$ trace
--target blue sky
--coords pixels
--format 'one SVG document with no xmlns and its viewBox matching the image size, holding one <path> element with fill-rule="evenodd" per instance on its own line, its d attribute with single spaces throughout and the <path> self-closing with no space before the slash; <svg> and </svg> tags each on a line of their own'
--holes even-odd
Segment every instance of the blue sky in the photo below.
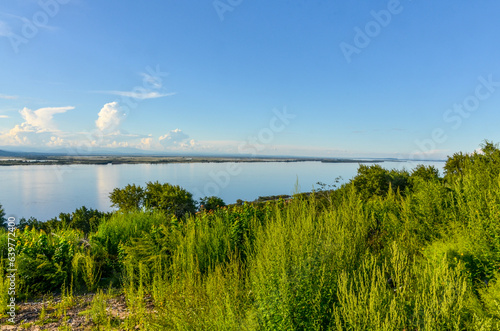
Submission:
<svg viewBox="0 0 500 331">
<path fill-rule="evenodd" d="M 441 158 L 458 151 L 473 152 L 485 138 L 500 143 L 500 40 L 499 1 L 394 1 L 260 0 L 173 1 L 3 0 L 0 5 L 0 146 L 39 150 L 54 148 L 81 153 L 121 147 L 142 149 L 151 152 L 318 156 L 399 157 Z"/>
</svg>

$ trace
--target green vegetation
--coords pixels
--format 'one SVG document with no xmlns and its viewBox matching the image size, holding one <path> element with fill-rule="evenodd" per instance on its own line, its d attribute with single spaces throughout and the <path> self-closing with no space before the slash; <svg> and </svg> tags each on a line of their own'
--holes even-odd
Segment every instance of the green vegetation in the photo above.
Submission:
<svg viewBox="0 0 500 331">
<path fill-rule="evenodd" d="M 111 213 L 105 213 L 92 209 L 87 209 L 84 205 L 81 208 L 77 209 L 72 213 L 60 213 L 59 217 L 51 219 L 45 222 L 39 221 L 32 217 L 29 219 L 21 218 L 18 227 L 22 229 L 28 226 L 33 229 L 42 230 L 45 232 L 57 232 L 63 229 L 67 229 L 80 230 L 87 235 L 91 232 L 96 231 L 100 223 L 111 217 Z"/>
<path fill-rule="evenodd" d="M 141 186 L 129 185 L 122 189 L 116 188 L 110 193 L 110 200 L 113 206 L 118 207 L 121 211 L 128 212 L 137 211 L 141 209 L 158 210 L 168 214 L 172 214 L 180 218 L 187 214 L 193 214 L 196 210 L 196 205 L 191 194 L 179 186 L 175 186 L 167 183 L 161 184 L 158 182 L 148 182 L 145 190 Z"/>
<path fill-rule="evenodd" d="M 136 211 L 140 209 L 144 204 L 144 197 L 145 193 L 143 188 L 139 186 L 129 184 L 123 189 L 116 188 L 110 193 L 109 198 L 112 203 L 112 207 L 116 207 L 123 211 Z"/>
<path fill-rule="evenodd" d="M 0 228 L 5 228 L 7 224 L 7 219 L 5 217 L 5 213 L 2 205 L 0 203 Z"/>
<path fill-rule="evenodd" d="M 212 196 L 208 197 L 200 198 L 199 206 L 200 204 L 200 210 L 208 210 L 206 211 L 215 210 L 226 206 L 225 202 L 220 198 L 215 196 Z"/>
<path fill-rule="evenodd" d="M 113 203 L 122 209 L 110 215 L 103 215 L 99 221 L 65 221 L 49 232 L 30 225 L 17 231 L 18 298 L 31 298 L 61 291 L 62 299 L 55 314 L 60 318 L 72 303 L 73 293 L 97 292 L 85 315 L 91 317 L 95 326 L 102 329 L 185 330 L 499 330 L 500 323 L 500 148 L 486 141 L 480 153 L 454 155 L 447 160 L 443 178 L 434 167 L 419 166 L 410 172 L 383 169 L 378 165 L 360 166 L 356 177 L 338 188 L 297 195 L 290 198 L 225 206 L 212 196 L 201 201 L 208 207 L 195 214 L 193 197 L 180 187 L 149 182 L 145 190 L 132 186 L 112 191 Z M 128 314 L 112 315 L 110 311 L 111 288 L 119 292 L 128 308 Z M 2 262 L 6 268 L 6 232 L 0 235 Z M 82 219 L 91 219 L 90 214 L 81 211 Z M 0 288 L 7 284 L 2 274 Z"/>
</svg>

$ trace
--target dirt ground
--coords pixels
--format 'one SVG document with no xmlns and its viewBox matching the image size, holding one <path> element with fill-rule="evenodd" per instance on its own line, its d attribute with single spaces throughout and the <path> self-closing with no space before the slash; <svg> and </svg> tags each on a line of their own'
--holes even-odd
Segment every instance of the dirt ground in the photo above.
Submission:
<svg viewBox="0 0 500 331">
<path fill-rule="evenodd" d="M 91 294 L 81 296 L 75 296 L 72 303 L 69 308 L 62 310 L 59 306 L 61 298 L 56 298 L 49 300 L 42 300 L 17 304 L 16 320 L 15 325 L 11 325 L 7 320 L 9 318 L 1 318 L 0 321 L 1 326 L 0 330 L 78 330 L 94 330 L 96 326 L 89 315 L 85 312 L 90 309 L 93 295 Z M 128 315 L 124 296 L 120 295 L 107 300 L 107 314 L 112 317 L 115 321 L 123 321 Z"/>
</svg>

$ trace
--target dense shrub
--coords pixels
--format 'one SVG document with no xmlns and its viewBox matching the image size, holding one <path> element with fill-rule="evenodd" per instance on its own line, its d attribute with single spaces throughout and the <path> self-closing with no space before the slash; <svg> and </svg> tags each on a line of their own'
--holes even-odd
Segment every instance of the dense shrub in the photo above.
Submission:
<svg viewBox="0 0 500 331">
<path fill-rule="evenodd" d="M 72 213 L 62 213 L 57 217 L 44 222 L 40 221 L 33 217 L 28 218 L 30 219 L 21 218 L 18 226 L 21 230 L 28 226 L 32 229 L 42 230 L 48 233 L 55 232 L 66 229 L 81 230 L 85 235 L 97 230 L 98 225 L 105 219 L 110 217 L 111 214 L 98 211 L 99 210 L 89 209 L 83 206 L 77 209 Z"/>
<path fill-rule="evenodd" d="M 409 175 L 407 171 L 403 170 L 389 170 L 382 168 L 379 164 L 371 165 L 370 166 L 361 164 L 358 169 L 358 173 L 351 182 L 362 199 L 366 201 L 375 197 L 385 197 L 389 191 L 390 188 L 395 191 L 399 191 L 400 193 L 404 194 L 406 188 L 409 184 Z"/>
<path fill-rule="evenodd" d="M 16 265 L 19 278 L 18 289 L 19 293 L 30 295 L 38 295 L 60 290 L 63 284 L 70 286 L 72 270 L 72 260 L 75 253 L 78 249 L 80 240 L 82 236 L 81 232 L 73 230 L 69 230 L 61 231 L 56 234 L 48 234 L 41 230 L 37 230 L 27 227 L 22 231 L 18 231 L 17 240 L 17 248 Z"/>
</svg>

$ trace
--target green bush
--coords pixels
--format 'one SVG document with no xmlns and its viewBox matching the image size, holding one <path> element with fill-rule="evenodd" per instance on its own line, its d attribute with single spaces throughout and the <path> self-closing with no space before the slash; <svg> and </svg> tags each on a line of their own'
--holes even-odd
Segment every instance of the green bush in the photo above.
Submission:
<svg viewBox="0 0 500 331">
<path fill-rule="evenodd" d="M 394 191 L 400 191 L 403 195 L 409 184 L 409 175 L 407 171 L 403 170 L 388 170 L 383 168 L 378 164 L 369 166 L 361 164 L 358 169 L 358 173 L 351 181 L 360 197 L 365 201 L 375 197 L 384 197 L 388 194 L 390 187 Z"/>
<path fill-rule="evenodd" d="M 162 224 L 167 224 L 169 221 L 163 213 L 157 212 L 134 212 L 130 213 L 114 213 L 111 218 L 100 224 L 96 232 L 89 236 L 89 243 L 93 254 L 99 262 L 95 266 L 100 268 L 103 277 L 117 279 L 122 269 L 124 254 L 123 250 L 125 245 L 130 244 L 133 239 L 140 238 L 145 233 L 150 233 L 153 228 Z"/>
<path fill-rule="evenodd" d="M 42 230 L 38 230 L 26 228 L 22 231 L 17 230 L 17 250 L 16 263 L 19 280 L 19 293 L 30 295 L 38 295 L 60 290 L 63 284 L 70 284 L 72 272 L 72 260 L 75 253 L 79 248 L 80 241 L 83 236 L 81 232 L 74 230 L 69 230 L 61 231 L 56 234 L 47 234 Z"/>
</svg>

